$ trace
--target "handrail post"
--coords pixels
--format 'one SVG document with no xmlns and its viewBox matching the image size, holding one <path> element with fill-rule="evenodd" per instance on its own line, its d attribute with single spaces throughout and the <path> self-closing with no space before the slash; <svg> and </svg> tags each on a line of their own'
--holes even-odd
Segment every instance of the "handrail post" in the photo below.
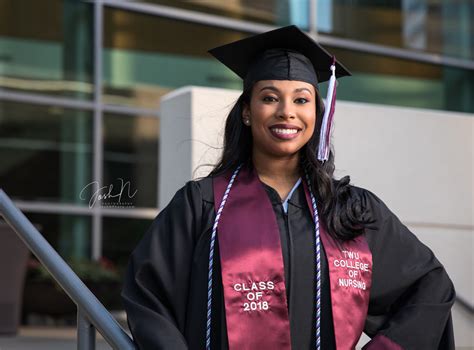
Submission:
<svg viewBox="0 0 474 350">
<path fill-rule="evenodd" d="M 77 308 L 77 350 L 95 350 L 96 339 L 96 335 L 95 328 L 83 312 L 79 306 Z"/>
</svg>

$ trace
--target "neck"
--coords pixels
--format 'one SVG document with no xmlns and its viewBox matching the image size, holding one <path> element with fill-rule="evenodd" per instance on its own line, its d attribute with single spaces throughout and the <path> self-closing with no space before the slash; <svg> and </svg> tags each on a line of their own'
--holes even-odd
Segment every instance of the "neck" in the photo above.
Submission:
<svg viewBox="0 0 474 350">
<path fill-rule="evenodd" d="M 285 183 L 294 184 L 300 176 L 299 167 L 299 153 L 286 157 L 273 157 L 254 151 L 252 155 L 253 159 L 253 164 L 260 179 L 267 184 L 276 183 Z"/>
</svg>

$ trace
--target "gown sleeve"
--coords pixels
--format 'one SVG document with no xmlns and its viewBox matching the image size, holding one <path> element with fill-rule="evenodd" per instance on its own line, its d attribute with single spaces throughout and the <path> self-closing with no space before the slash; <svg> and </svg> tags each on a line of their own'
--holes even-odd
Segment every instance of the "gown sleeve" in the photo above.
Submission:
<svg viewBox="0 0 474 350">
<path fill-rule="evenodd" d="M 362 349 L 367 350 L 385 349 L 390 350 L 410 349 L 417 350 L 447 350 L 454 349 L 454 339 L 451 316 L 451 308 L 455 300 L 455 293 L 453 285 L 444 268 L 429 248 L 419 241 L 415 235 L 390 211 L 382 201 L 369 191 L 364 190 L 361 196 L 362 206 L 368 208 L 374 221 L 366 230 L 366 235 L 373 259 L 373 271 L 368 314 L 364 332 L 373 339 Z"/>
<path fill-rule="evenodd" d="M 185 187 L 178 191 L 170 203 L 154 220 L 151 226 L 132 253 L 128 265 L 121 295 L 124 307 L 127 313 L 128 323 L 136 345 L 140 349 L 171 349 L 180 350 L 188 348 L 184 334 L 190 272 L 195 240 L 195 228 L 200 227 L 200 221 L 202 206 L 199 187 L 190 181 Z"/>
</svg>

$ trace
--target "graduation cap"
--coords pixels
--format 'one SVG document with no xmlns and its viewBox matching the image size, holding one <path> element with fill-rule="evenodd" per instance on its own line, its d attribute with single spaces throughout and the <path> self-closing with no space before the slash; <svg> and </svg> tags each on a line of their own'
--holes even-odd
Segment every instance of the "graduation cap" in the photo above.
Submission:
<svg viewBox="0 0 474 350">
<path fill-rule="evenodd" d="M 310 64 L 316 75 L 317 82 L 323 82 L 330 79 L 333 56 L 309 36 L 294 25 L 281 28 L 256 35 L 221 46 L 212 49 L 207 51 L 229 68 L 244 80 L 249 79 L 248 75 L 257 70 L 272 71 L 276 70 L 274 66 L 268 66 L 269 60 L 279 63 L 284 68 L 282 61 L 286 60 L 287 66 L 292 73 L 299 73 L 297 68 L 301 68 L 301 64 Z M 340 63 L 336 61 L 336 78 L 352 74 Z M 278 50 L 281 53 L 280 62 L 277 54 Z M 283 68 L 281 73 L 285 73 Z"/>
<path fill-rule="evenodd" d="M 318 150 L 318 160 L 325 161 L 329 156 L 329 146 L 332 122 L 334 112 L 336 92 L 336 78 L 351 75 L 351 73 L 328 52 L 320 45 L 296 26 L 292 25 L 256 35 L 221 46 L 212 49 L 208 52 L 243 79 L 244 89 L 248 89 L 256 82 L 262 80 L 295 80 L 302 81 L 312 84 L 317 89 L 320 82 L 329 81 L 328 93 L 326 101 L 326 107 L 321 128 L 320 142 Z"/>
</svg>

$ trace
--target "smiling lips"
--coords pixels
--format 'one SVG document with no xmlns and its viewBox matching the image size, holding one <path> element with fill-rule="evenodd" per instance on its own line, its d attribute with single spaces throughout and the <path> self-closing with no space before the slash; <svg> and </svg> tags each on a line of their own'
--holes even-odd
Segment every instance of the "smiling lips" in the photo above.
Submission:
<svg viewBox="0 0 474 350">
<path fill-rule="evenodd" d="M 301 128 L 295 127 L 297 126 L 282 124 L 278 124 L 270 127 L 269 130 L 271 131 L 272 135 L 279 139 L 284 140 L 289 140 L 294 138 L 298 136 L 298 135 L 301 130 Z"/>
</svg>

